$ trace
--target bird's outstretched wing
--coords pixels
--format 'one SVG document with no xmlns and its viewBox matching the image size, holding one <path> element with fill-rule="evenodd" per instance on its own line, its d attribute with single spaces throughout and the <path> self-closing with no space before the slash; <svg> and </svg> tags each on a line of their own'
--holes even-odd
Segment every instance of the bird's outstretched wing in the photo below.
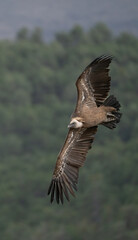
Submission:
<svg viewBox="0 0 138 240">
<path fill-rule="evenodd" d="M 76 82 L 76 85 L 78 93 L 78 98 L 76 108 L 76 114 L 78 110 L 79 111 L 82 105 L 83 101 L 87 102 L 89 105 L 89 101 L 92 106 L 98 106 L 102 104 L 105 100 L 107 96 L 110 89 L 110 81 L 111 79 L 109 75 L 109 71 L 108 67 L 112 60 L 112 57 L 103 55 L 103 56 L 97 58 L 92 62 L 88 65 L 79 77 Z"/>
<path fill-rule="evenodd" d="M 55 198 L 58 204 L 61 201 L 62 204 L 64 195 L 69 202 L 69 191 L 74 197 L 74 190 L 78 190 L 77 189 L 76 185 L 78 181 L 78 177 L 79 169 L 83 165 L 86 158 L 86 155 L 88 151 L 91 147 L 91 145 L 94 139 L 94 136 L 97 130 L 97 127 L 90 127 L 92 128 L 88 128 L 70 129 L 69 131 L 63 147 L 60 153 L 59 154 L 51 183 L 48 190 L 48 194 L 51 194 L 51 204 Z"/>
</svg>

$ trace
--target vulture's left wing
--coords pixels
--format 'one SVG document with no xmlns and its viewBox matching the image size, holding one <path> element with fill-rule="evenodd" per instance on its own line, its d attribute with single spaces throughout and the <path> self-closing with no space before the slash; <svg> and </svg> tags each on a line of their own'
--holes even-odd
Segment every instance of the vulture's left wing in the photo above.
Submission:
<svg viewBox="0 0 138 240">
<path fill-rule="evenodd" d="M 76 84 L 78 95 L 77 103 L 76 108 L 76 112 L 77 114 L 80 110 L 84 101 L 89 105 L 90 104 L 92 109 L 92 107 L 93 107 L 102 105 L 106 98 L 107 98 L 109 90 L 110 90 L 110 81 L 111 79 L 109 75 L 109 66 L 112 60 L 112 56 L 102 56 L 97 58 L 92 62 L 88 65 L 79 77 L 76 82 Z"/>
<path fill-rule="evenodd" d="M 55 197 L 58 204 L 61 200 L 61 203 L 63 203 L 63 196 L 64 194 L 66 198 L 69 202 L 69 197 L 68 190 L 74 197 L 74 189 L 77 190 L 77 189 L 76 185 L 78 181 L 78 177 L 79 169 L 83 165 L 86 158 L 86 155 L 88 151 L 91 147 L 91 145 L 94 139 L 94 136 L 97 130 L 97 127 L 93 127 L 89 128 L 70 129 L 63 147 L 60 153 L 59 154 L 51 183 L 48 190 L 48 194 L 51 194 L 51 204 L 53 201 Z"/>
</svg>

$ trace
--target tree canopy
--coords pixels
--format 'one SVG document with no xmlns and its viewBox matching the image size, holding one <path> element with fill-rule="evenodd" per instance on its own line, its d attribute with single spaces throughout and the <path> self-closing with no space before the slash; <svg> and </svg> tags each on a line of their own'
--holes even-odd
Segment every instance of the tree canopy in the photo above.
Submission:
<svg viewBox="0 0 138 240">
<path fill-rule="evenodd" d="M 138 156 L 137 148 L 138 138 L 138 100 L 137 96 L 138 90 L 137 72 L 138 60 L 138 41 L 137 37 L 128 33 L 122 33 L 117 37 L 102 23 L 85 32 L 80 26 L 76 26 L 67 33 L 63 32 L 57 33 L 54 40 L 48 43 L 43 42 L 42 30 L 38 28 L 31 32 L 26 28 L 20 29 L 14 41 L 0 40 L 0 157 L 0 231 L 1 239 L 8 240 L 36 240 L 40 239 L 63 240 L 83 240 L 87 239 L 104 240 L 134 240 L 138 239 L 138 193 L 137 189 L 138 179 L 138 166 L 137 162 Z M 123 116 L 120 123 L 116 129 L 112 131 L 101 126 L 94 141 L 92 150 L 88 154 L 86 163 L 80 172 L 79 184 L 76 198 L 72 198 L 70 203 L 62 205 L 51 204 L 47 195 L 47 189 L 50 182 L 58 153 L 64 141 L 67 131 L 67 125 L 75 105 L 77 93 L 75 86 L 75 81 L 84 68 L 95 58 L 103 54 L 109 54 L 114 57 L 110 73 L 112 80 L 111 93 L 115 95 L 122 105 L 121 109 Z"/>
</svg>

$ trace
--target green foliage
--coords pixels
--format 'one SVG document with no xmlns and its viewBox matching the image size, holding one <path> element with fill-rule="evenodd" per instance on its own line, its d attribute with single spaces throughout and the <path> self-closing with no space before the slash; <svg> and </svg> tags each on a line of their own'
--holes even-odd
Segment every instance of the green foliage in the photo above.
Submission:
<svg viewBox="0 0 138 240">
<path fill-rule="evenodd" d="M 30 33 L 26 28 L 21 29 L 17 35 L 16 41 L 0 41 L 0 143 L 0 231 L 1 239 L 8 240 L 25 239 L 30 240 L 47 239 L 82 240 L 86 239 L 105 240 L 134 240 L 138 239 L 138 206 L 138 193 L 137 188 L 138 180 L 137 147 L 138 139 L 137 135 L 138 129 L 138 101 L 137 97 L 138 85 L 137 77 L 138 55 L 138 39 L 131 34 L 123 33 L 116 37 L 112 33 L 103 23 L 100 23 L 86 33 L 80 26 L 76 26 L 68 32 L 57 33 L 53 42 L 47 43 L 43 42 L 41 29 L 37 28 Z M 76 199 L 72 198 L 70 203 L 66 203 L 62 206 L 50 205 L 49 200 L 46 194 L 58 153 L 64 141 L 70 116 L 75 107 L 76 97 L 75 81 L 83 69 L 96 57 L 104 54 L 109 54 L 115 56 L 111 66 L 112 84 L 112 92 L 118 98 L 122 105 L 123 118 L 117 128 L 113 132 L 100 126 L 93 145 L 93 149 L 89 152 L 85 166 L 80 171 L 79 185 Z"/>
<path fill-rule="evenodd" d="M 17 32 L 16 39 L 20 41 L 29 41 L 40 44 L 43 43 L 43 33 L 41 28 L 37 27 L 31 32 L 25 27 L 22 28 Z"/>
<path fill-rule="evenodd" d="M 16 38 L 19 40 L 27 40 L 29 37 L 29 32 L 27 28 L 25 27 L 24 27 L 18 31 L 17 34 Z"/>
</svg>

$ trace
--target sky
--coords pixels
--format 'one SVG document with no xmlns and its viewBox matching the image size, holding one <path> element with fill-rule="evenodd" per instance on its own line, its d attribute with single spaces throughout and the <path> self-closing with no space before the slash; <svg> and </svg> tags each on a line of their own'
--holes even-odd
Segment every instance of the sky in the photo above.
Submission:
<svg viewBox="0 0 138 240">
<path fill-rule="evenodd" d="M 10 39 L 14 38 L 16 34 L 22 27 L 26 27 L 32 29 L 35 27 L 40 27 L 43 29 L 46 40 L 52 39 L 55 33 L 61 31 L 67 31 L 71 29 L 74 25 L 79 24 L 87 30 L 98 22 L 104 22 L 113 32 L 118 33 L 121 31 L 125 31 L 133 33 L 138 35 L 138 0 L 0 0 L 0 39 L 4 39 L 6 38 Z"/>
</svg>

